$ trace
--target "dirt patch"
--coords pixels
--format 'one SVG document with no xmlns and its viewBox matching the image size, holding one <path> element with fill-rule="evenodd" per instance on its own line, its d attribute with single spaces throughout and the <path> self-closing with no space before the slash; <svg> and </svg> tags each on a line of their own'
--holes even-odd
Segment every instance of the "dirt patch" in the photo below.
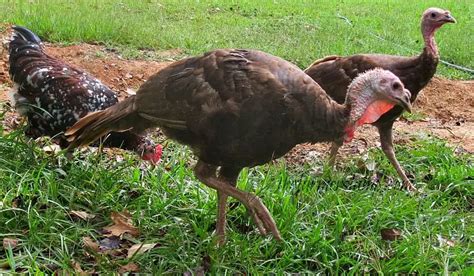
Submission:
<svg viewBox="0 0 474 276">
<path fill-rule="evenodd" d="M 474 119 L 474 80 L 464 81 L 457 81 L 436 77 L 434 77 L 423 91 L 419 95 L 415 104 L 417 111 L 425 114 L 432 118 L 435 118 L 443 122 L 458 121 L 467 121 L 472 122 Z"/>
<path fill-rule="evenodd" d="M 399 120 L 395 125 L 394 132 L 395 143 L 405 143 L 413 140 L 421 133 L 428 135 L 433 135 L 445 139 L 454 146 L 462 148 L 469 152 L 474 152 L 474 81 L 456 81 L 435 77 L 420 94 L 415 105 L 415 112 L 424 114 L 424 118 L 413 122 L 403 119 Z M 99 45 L 84 44 L 69 46 L 62 46 L 45 44 L 46 52 L 90 73 L 118 92 L 120 98 L 128 97 L 128 89 L 135 90 L 150 76 L 171 63 L 141 60 L 125 60 L 116 52 Z M 341 151 L 343 157 L 355 154 L 362 154 L 372 146 L 380 146 L 375 128 L 371 126 L 364 126 L 357 130 L 355 142 L 342 146 Z M 286 155 L 286 159 L 292 163 L 302 163 L 323 158 L 328 154 L 329 144 L 304 144 L 298 146 Z M 7 52 L 4 48 L 0 48 L 0 102 L 6 102 L 5 92 L 12 86 L 8 73 Z M 14 128 L 19 120 L 15 112 L 9 112 L 5 117 L 4 124 Z M 4 40 L 11 35 L 3 33 L 1 39 Z M 180 56 L 180 52 L 176 50 L 175 55 Z M 173 51 L 165 54 L 173 56 Z"/>
</svg>

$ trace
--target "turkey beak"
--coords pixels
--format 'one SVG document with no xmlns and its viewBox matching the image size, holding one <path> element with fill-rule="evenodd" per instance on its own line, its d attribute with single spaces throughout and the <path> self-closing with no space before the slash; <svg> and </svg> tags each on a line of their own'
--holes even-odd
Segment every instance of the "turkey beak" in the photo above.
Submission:
<svg viewBox="0 0 474 276">
<path fill-rule="evenodd" d="M 448 23 L 456 23 L 456 20 L 455 19 L 451 14 L 447 13 L 443 19 L 442 17 L 442 21 Z"/>
<path fill-rule="evenodd" d="M 404 89 L 401 97 L 397 97 L 395 98 L 400 106 L 404 108 L 407 112 L 412 113 L 412 108 L 410 98 L 411 100 L 411 94 L 409 90 L 408 89 Z"/>
</svg>

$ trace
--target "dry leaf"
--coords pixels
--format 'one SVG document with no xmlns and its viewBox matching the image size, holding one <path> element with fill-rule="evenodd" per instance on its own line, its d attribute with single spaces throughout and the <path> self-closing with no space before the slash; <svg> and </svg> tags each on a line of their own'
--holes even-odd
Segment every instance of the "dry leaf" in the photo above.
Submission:
<svg viewBox="0 0 474 276">
<path fill-rule="evenodd" d="M 60 152 L 61 151 L 61 147 L 59 145 L 53 144 L 51 145 L 49 145 L 42 148 L 45 153 L 50 154 L 56 154 Z"/>
<path fill-rule="evenodd" d="M 80 273 L 80 274 L 84 273 L 84 272 L 81 267 L 79 263 L 73 259 L 71 262 L 71 266 L 73 267 L 74 271 Z"/>
<path fill-rule="evenodd" d="M 12 208 L 18 208 L 22 205 L 23 201 L 22 197 L 20 196 L 15 197 L 12 201 Z"/>
<path fill-rule="evenodd" d="M 153 248 L 158 244 L 154 243 L 151 243 L 153 244 L 136 244 L 130 247 L 128 251 L 127 258 L 130 258 L 136 254 L 141 254 Z"/>
<path fill-rule="evenodd" d="M 121 241 L 119 237 L 117 236 L 113 236 L 100 240 L 99 245 L 100 243 L 99 247 L 100 251 L 105 251 L 120 248 Z"/>
<path fill-rule="evenodd" d="M 89 249 L 94 252 L 99 252 L 99 245 L 89 237 L 83 237 L 83 241 L 84 245 L 85 248 Z"/>
<path fill-rule="evenodd" d="M 366 161 L 366 167 L 368 171 L 374 171 L 376 166 L 376 165 L 375 161 L 371 159 L 371 160 Z"/>
<path fill-rule="evenodd" d="M 14 248 L 18 245 L 18 239 L 14 238 L 4 238 L 3 241 L 3 248 L 6 249 L 10 247 L 13 249 Z"/>
<path fill-rule="evenodd" d="M 133 236 L 138 236 L 139 234 L 139 229 L 132 225 L 132 219 L 130 214 L 126 211 L 125 211 L 120 213 L 118 212 L 114 212 L 111 214 L 111 218 L 114 224 L 110 226 L 104 228 L 105 231 L 109 233 L 105 234 L 103 235 L 105 236 L 120 236 L 124 234 L 124 233 L 128 233 Z"/>
<path fill-rule="evenodd" d="M 127 94 L 132 95 L 136 95 L 136 91 L 130 88 L 127 88 L 126 90 Z"/>
<path fill-rule="evenodd" d="M 402 238 L 401 237 L 401 230 L 400 230 L 393 228 L 385 228 L 380 230 L 381 234 L 383 240 L 389 240 L 391 241 Z"/>
<path fill-rule="evenodd" d="M 139 270 L 139 266 L 137 264 L 133 263 L 129 263 L 125 265 L 120 267 L 118 271 L 121 274 L 128 272 L 138 272 Z"/>
<path fill-rule="evenodd" d="M 438 241 L 440 246 L 454 247 L 455 245 L 455 241 L 448 239 L 443 238 L 441 235 L 437 235 L 438 237 Z"/>
<path fill-rule="evenodd" d="M 85 220 L 93 219 L 96 216 L 83 211 L 71 211 L 68 213 L 72 216 L 78 217 L 79 218 Z"/>
</svg>

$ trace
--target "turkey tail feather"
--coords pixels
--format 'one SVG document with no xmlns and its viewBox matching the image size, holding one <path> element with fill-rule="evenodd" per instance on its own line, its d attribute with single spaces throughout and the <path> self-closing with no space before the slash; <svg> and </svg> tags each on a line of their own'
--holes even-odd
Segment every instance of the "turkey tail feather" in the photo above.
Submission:
<svg viewBox="0 0 474 276">
<path fill-rule="evenodd" d="M 133 129 L 139 116 L 135 108 L 135 97 L 132 96 L 104 110 L 91 113 L 81 119 L 65 132 L 65 135 L 68 136 L 67 140 L 71 143 L 69 147 L 70 149 L 90 144 L 99 138 L 110 132 L 124 132 Z"/>
</svg>

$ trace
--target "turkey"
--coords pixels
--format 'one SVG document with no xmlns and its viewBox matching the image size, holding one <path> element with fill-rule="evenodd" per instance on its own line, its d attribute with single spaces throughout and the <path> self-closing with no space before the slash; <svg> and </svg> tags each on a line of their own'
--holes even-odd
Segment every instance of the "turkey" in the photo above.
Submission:
<svg viewBox="0 0 474 276">
<path fill-rule="evenodd" d="M 411 102 L 414 102 L 420 90 L 424 88 L 436 72 L 436 68 L 439 60 L 439 54 L 434 37 L 435 32 L 446 23 L 455 23 L 455 19 L 452 16 L 449 11 L 437 8 L 429 8 L 423 13 L 421 23 L 421 29 L 425 45 L 423 51 L 420 55 L 412 57 L 405 57 L 388 55 L 368 54 L 360 54 L 346 57 L 330 56 L 316 61 L 304 71 L 314 80 L 335 100 L 339 103 L 343 103 L 345 99 L 348 87 L 351 82 L 358 74 L 377 67 L 389 70 L 399 77 L 406 87 L 411 93 Z M 394 121 L 403 113 L 403 108 L 396 106 L 373 124 L 377 127 L 380 135 L 381 146 L 383 151 L 401 178 L 406 188 L 410 190 L 417 190 L 406 175 L 396 158 L 393 146 L 392 129 Z M 334 165 L 336 156 L 341 143 L 333 143 L 330 154 L 330 164 Z"/>
<path fill-rule="evenodd" d="M 63 148 L 67 147 L 68 143 L 64 136 L 64 131 L 71 126 L 80 118 L 91 112 L 104 109 L 118 103 L 117 95 L 98 80 L 90 75 L 46 54 L 43 50 L 40 38 L 25 27 L 13 26 L 13 37 L 9 44 L 9 74 L 15 85 L 9 94 L 10 100 L 20 115 L 27 117 L 27 124 L 25 133 L 28 137 L 35 138 L 43 136 L 50 136 Z M 108 147 L 117 147 L 137 152 L 143 159 L 155 163 L 159 161 L 161 156 L 161 145 L 156 145 L 146 138 L 129 131 L 119 132 L 114 132 L 104 139 L 103 146 Z"/>
<path fill-rule="evenodd" d="M 159 127 L 170 138 L 189 146 L 198 159 L 194 172 L 199 181 L 218 191 L 217 235 L 219 244 L 224 243 L 227 196 L 233 196 L 245 206 L 262 234 L 271 232 L 276 239 L 281 239 L 280 234 L 270 213 L 257 196 L 236 188 L 236 181 L 242 168 L 256 166 L 282 156 L 299 143 L 341 140 L 350 141 L 357 126 L 377 120 L 380 115 L 397 104 L 410 109 L 410 93 L 396 76 L 387 71 L 374 70 L 362 75 L 352 83 L 345 105 L 335 103 L 312 79 L 296 66 L 280 58 L 255 50 L 222 49 L 176 62 L 149 78 L 139 89 L 135 95 L 103 111 L 94 112 L 81 119 L 66 132 L 72 147 L 86 145 L 108 132 L 129 129 L 139 132 L 152 127 Z"/>
</svg>

